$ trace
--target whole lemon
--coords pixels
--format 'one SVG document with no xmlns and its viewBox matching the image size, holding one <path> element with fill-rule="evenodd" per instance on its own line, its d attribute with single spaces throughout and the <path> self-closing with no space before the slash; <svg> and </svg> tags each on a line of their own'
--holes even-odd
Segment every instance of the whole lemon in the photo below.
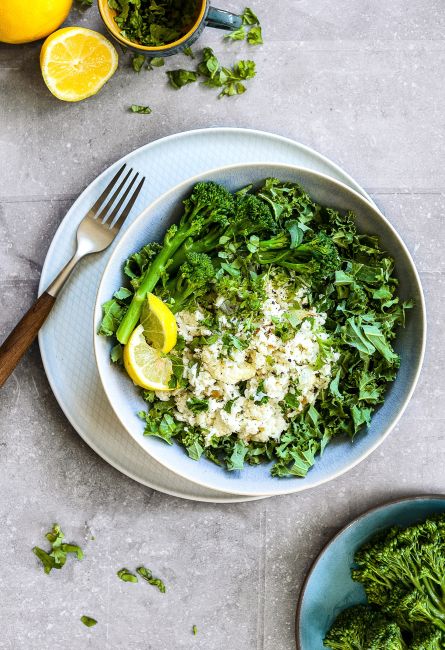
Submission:
<svg viewBox="0 0 445 650">
<path fill-rule="evenodd" d="M 25 43 L 41 39 L 56 30 L 68 15 L 72 5 L 72 0 L 0 0 L 0 41 L 13 44 Z"/>
</svg>

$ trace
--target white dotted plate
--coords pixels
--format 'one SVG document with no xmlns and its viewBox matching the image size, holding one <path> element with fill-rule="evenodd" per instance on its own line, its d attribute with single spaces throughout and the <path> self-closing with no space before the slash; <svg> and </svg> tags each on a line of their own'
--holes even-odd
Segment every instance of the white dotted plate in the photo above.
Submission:
<svg viewBox="0 0 445 650">
<path fill-rule="evenodd" d="M 92 332 L 92 321 L 97 288 L 105 265 L 112 251 L 113 246 L 102 254 L 85 259 L 77 268 L 61 295 L 39 335 L 40 348 L 45 369 L 54 394 L 69 421 L 89 446 L 112 466 L 133 479 L 152 488 L 178 497 L 211 502 L 233 502 L 253 500 L 257 497 L 231 495 L 200 486 L 176 475 L 145 453 L 123 428 L 111 409 L 101 384 L 94 358 Z M 43 267 L 39 290 L 43 291 L 74 252 L 77 225 L 112 176 L 116 167 L 124 161 L 146 176 L 147 181 L 132 211 L 128 224 L 151 202 L 170 188 L 188 178 L 219 166 L 252 161 L 286 163 L 309 168 L 326 174 L 347 184 L 370 200 L 368 196 L 356 182 L 332 162 L 310 149 L 289 139 L 259 131 L 231 128 L 211 128 L 176 134 L 148 144 L 127 155 L 104 172 L 89 185 L 75 202 L 60 225 L 51 244 Z"/>
</svg>

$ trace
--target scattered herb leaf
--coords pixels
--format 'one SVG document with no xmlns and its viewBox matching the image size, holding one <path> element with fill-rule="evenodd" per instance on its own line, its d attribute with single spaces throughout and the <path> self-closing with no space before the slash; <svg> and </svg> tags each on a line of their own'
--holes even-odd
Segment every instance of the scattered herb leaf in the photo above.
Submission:
<svg viewBox="0 0 445 650">
<path fill-rule="evenodd" d="M 58 524 L 54 524 L 52 530 L 45 535 L 46 539 L 50 542 L 52 548 L 49 553 L 38 547 L 34 547 L 32 550 L 41 562 L 44 568 L 45 573 L 49 574 L 52 569 L 61 569 L 66 562 L 67 556 L 70 553 L 75 554 L 80 561 L 83 557 L 83 552 L 79 546 L 72 544 L 63 543 L 64 535 Z"/>
<path fill-rule="evenodd" d="M 151 570 L 143 566 L 136 568 L 136 571 L 140 577 L 146 581 L 150 584 L 157 587 L 161 593 L 166 593 L 166 588 L 164 583 L 161 579 L 153 577 Z"/>
<path fill-rule="evenodd" d="M 197 81 L 198 76 L 196 72 L 188 70 L 182 69 L 178 69 L 176 70 L 168 71 L 167 74 L 171 86 L 176 89 L 179 89 L 186 85 Z"/>
<path fill-rule="evenodd" d="M 138 579 L 136 575 L 132 573 L 127 569 L 123 568 L 117 572 L 117 576 L 123 581 L 126 582 L 137 583 Z"/>
<path fill-rule="evenodd" d="M 131 62 L 133 69 L 135 72 L 139 73 L 143 66 L 145 62 L 145 56 L 142 54 L 134 54 Z"/>
<path fill-rule="evenodd" d="M 95 620 L 95 619 L 85 615 L 83 615 L 80 620 L 84 625 L 88 627 L 92 627 L 96 625 L 97 624 L 97 620 Z"/>
<path fill-rule="evenodd" d="M 144 114 L 150 114 L 152 113 L 152 109 L 148 106 L 136 105 L 132 104 L 130 108 L 131 112 L 135 113 Z"/>
</svg>

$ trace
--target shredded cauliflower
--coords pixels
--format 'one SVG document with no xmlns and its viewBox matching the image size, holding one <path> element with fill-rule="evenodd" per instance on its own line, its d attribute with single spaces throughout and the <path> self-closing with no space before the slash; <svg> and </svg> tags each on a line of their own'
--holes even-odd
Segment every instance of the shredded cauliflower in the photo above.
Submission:
<svg viewBox="0 0 445 650">
<path fill-rule="evenodd" d="M 326 345 L 320 346 L 328 337 L 323 328 L 326 316 L 308 307 L 302 291 L 292 294 L 284 285 L 276 289 L 270 281 L 265 285 L 266 297 L 261 316 L 246 335 L 246 323 L 234 315 L 228 316 L 220 310 L 224 307 L 224 298 L 216 297 L 215 304 L 218 326 L 218 338 L 208 344 L 190 345 L 195 337 L 210 337 L 214 332 L 204 324 L 205 314 L 199 309 L 193 312 L 183 311 L 177 314 L 178 332 L 185 342 L 182 357 L 187 387 L 175 391 L 167 397 L 173 397 L 175 405 L 175 417 L 187 425 L 201 427 L 208 445 L 213 436 L 226 436 L 236 433 L 240 440 L 265 442 L 271 439 L 278 440 L 290 424 L 291 418 L 315 401 L 320 390 L 328 386 L 333 367 L 339 355 Z M 195 399 L 206 400 L 207 408 L 198 412 L 189 408 L 189 401 Z M 227 345 L 225 338 L 226 333 L 236 337 L 235 346 Z M 287 336 L 280 335 L 280 328 L 284 323 L 290 332 Z M 285 398 L 290 395 L 292 406 L 284 408 Z M 165 393 L 156 393 L 160 399 L 166 399 Z"/>
</svg>

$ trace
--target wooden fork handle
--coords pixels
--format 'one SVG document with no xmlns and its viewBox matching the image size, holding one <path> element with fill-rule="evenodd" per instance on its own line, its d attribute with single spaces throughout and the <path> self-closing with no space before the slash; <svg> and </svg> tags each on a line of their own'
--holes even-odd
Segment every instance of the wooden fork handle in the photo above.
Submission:
<svg viewBox="0 0 445 650">
<path fill-rule="evenodd" d="M 56 298 L 45 291 L 19 322 L 0 348 L 0 388 L 4 384 L 34 340 L 53 306 Z"/>
</svg>

